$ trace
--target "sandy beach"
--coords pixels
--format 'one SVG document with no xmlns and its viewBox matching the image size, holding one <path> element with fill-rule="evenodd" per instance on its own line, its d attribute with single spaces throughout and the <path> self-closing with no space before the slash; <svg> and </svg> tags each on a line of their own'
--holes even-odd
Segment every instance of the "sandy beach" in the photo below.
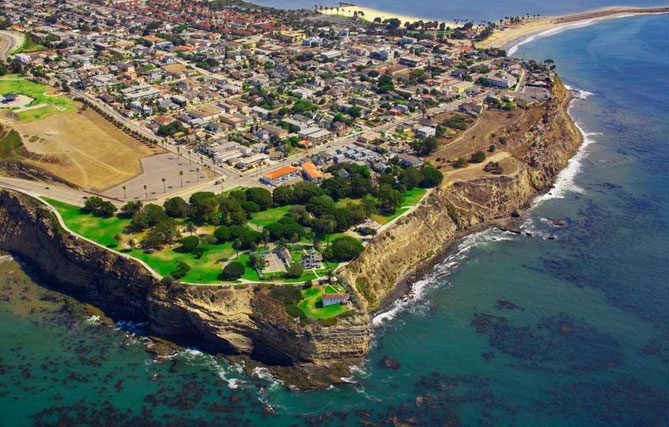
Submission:
<svg viewBox="0 0 669 427">
<path fill-rule="evenodd" d="M 547 35 L 564 29 L 589 25 L 600 20 L 615 19 L 638 15 L 669 13 L 669 7 L 611 7 L 579 13 L 534 19 L 501 30 L 497 30 L 486 40 L 478 44 L 481 47 L 497 47 L 509 49 L 528 41 L 533 37 L 543 34 Z"/>
<path fill-rule="evenodd" d="M 348 5 L 336 7 L 326 8 L 318 12 L 329 15 L 339 15 L 349 17 L 353 17 L 356 11 L 360 17 L 366 20 L 371 21 L 378 17 L 383 20 L 395 18 L 399 19 L 402 22 L 402 26 L 405 22 L 428 21 L 444 22 L 448 26 L 454 27 L 459 25 L 453 22 L 438 20 L 432 18 L 403 15 L 394 13 L 356 5 Z"/>
</svg>

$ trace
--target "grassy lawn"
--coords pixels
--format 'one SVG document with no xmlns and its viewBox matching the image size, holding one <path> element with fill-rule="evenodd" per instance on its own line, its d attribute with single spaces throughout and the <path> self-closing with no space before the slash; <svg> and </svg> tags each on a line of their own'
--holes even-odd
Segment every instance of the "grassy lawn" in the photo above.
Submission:
<svg viewBox="0 0 669 427">
<path fill-rule="evenodd" d="M 182 251 L 179 246 L 172 248 L 166 248 L 154 253 L 147 253 L 140 249 L 134 248 L 128 252 L 132 256 L 145 262 L 160 274 L 164 276 L 169 274 L 174 271 L 178 262 L 184 262 L 191 266 L 191 268 L 184 278 L 180 279 L 185 282 L 206 284 L 221 283 L 219 276 L 225 259 L 234 260 L 235 251 L 232 247 L 232 243 L 227 242 L 223 244 L 215 244 L 208 247 L 201 258 L 197 259 L 193 254 Z M 240 262 L 242 257 L 244 255 L 240 255 Z"/>
<path fill-rule="evenodd" d="M 0 141 L 0 160 L 21 160 L 24 156 L 22 155 L 23 145 L 20 136 L 16 131 L 12 130 L 5 134 Z"/>
<path fill-rule="evenodd" d="M 80 207 L 52 199 L 43 198 L 50 204 L 58 210 L 66 225 L 73 231 L 100 244 L 111 248 L 115 248 L 117 243 L 114 237 L 119 234 L 122 234 L 124 230 L 130 223 L 130 219 L 121 219 L 115 216 L 107 219 L 103 219 L 89 214 L 85 214 L 80 211 Z"/>
<path fill-rule="evenodd" d="M 33 53 L 40 52 L 46 50 L 46 47 L 36 42 L 27 34 L 25 34 L 23 44 L 14 49 L 11 53 L 13 54 L 24 53 Z"/>
<path fill-rule="evenodd" d="M 422 198 L 426 193 L 428 189 L 420 188 L 414 188 L 403 193 L 403 197 L 402 206 L 404 207 L 409 206 L 413 206 L 419 203 Z"/>
<path fill-rule="evenodd" d="M 292 207 L 291 205 L 273 208 L 272 208 L 262 212 L 255 213 L 249 221 L 252 224 L 260 227 L 264 227 L 268 225 L 276 222 L 289 212 Z"/>
<path fill-rule="evenodd" d="M 182 251 L 179 246 L 173 247 L 168 247 L 156 252 L 148 253 L 138 248 L 127 249 L 121 251 L 145 262 L 158 273 L 164 276 L 174 271 L 178 262 L 183 261 L 190 265 L 191 269 L 182 280 L 191 283 L 213 284 L 221 282 L 220 275 L 224 259 L 233 260 L 236 253 L 230 241 L 225 243 L 209 245 L 199 260 L 193 254 Z M 56 200 L 45 198 L 45 200 L 58 210 L 65 223 L 72 231 L 107 247 L 118 250 L 117 243 L 114 237 L 122 233 L 130 223 L 130 219 L 121 219 L 113 217 L 105 219 L 82 213 L 80 207 Z M 243 278 L 249 280 L 259 280 L 257 273 L 249 265 L 249 255 L 243 252 L 238 260 L 248 267 Z"/>
<path fill-rule="evenodd" d="M 40 119 L 48 115 L 63 112 L 72 112 L 77 110 L 76 104 L 68 97 L 64 95 L 56 95 L 54 90 L 48 86 L 33 82 L 25 78 L 14 78 L 10 79 L 0 79 L 0 95 L 12 94 L 21 94 L 34 99 L 29 106 L 44 104 L 44 107 L 19 113 L 19 120 L 26 121 Z"/>
<path fill-rule="evenodd" d="M 374 220 L 380 224 L 385 224 L 393 220 L 410 209 L 409 207 L 404 207 L 396 209 L 393 213 L 388 215 L 374 214 L 370 217 Z"/>
<path fill-rule="evenodd" d="M 332 318 L 347 312 L 349 308 L 339 304 L 335 304 L 325 307 L 322 306 L 322 296 L 325 288 L 318 287 L 314 286 L 314 287 L 302 291 L 303 300 L 298 303 L 298 307 L 310 318 L 315 319 L 327 319 Z"/>
</svg>

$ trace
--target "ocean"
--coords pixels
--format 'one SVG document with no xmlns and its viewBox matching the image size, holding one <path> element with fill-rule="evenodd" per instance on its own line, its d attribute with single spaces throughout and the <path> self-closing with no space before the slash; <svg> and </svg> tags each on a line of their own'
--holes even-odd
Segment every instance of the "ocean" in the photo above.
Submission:
<svg viewBox="0 0 669 427">
<path fill-rule="evenodd" d="M 374 345 L 366 363 L 356 368 L 347 385 L 313 393 L 288 390 L 261 368 L 246 377 L 240 367 L 190 348 L 159 364 L 144 350 L 141 325 L 123 323 L 111 328 L 79 303 L 48 290 L 48 284 L 32 277 L 30 269 L 5 256 L 0 258 L 0 425 L 9 426 L 64 424 L 153 425 L 213 424 L 218 425 L 339 425 L 411 423 L 424 425 L 609 426 L 669 426 L 669 173 L 669 16 L 645 16 L 602 22 L 538 39 L 517 48 L 516 56 L 555 60 L 561 77 L 577 94 L 570 111 L 585 135 L 586 143 L 559 178 L 557 187 L 536 202 L 523 228 L 533 236 L 512 235 L 492 230 L 469 236 L 457 244 L 446 259 L 416 285 L 412 294 L 375 317 Z M 564 219 L 564 227 L 554 228 L 549 219 Z"/>
<path fill-rule="evenodd" d="M 652 0 L 569 0 L 547 1 L 541 2 L 534 0 L 499 0 L 495 1 L 485 0 L 429 0 L 416 3 L 404 0 L 361 0 L 346 2 L 375 9 L 408 16 L 416 16 L 449 21 L 454 20 L 495 21 L 507 16 L 515 16 L 539 14 L 543 16 L 551 16 L 584 11 L 609 6 L 655 6 L 664 3 Z M 322 0 L 318 1 L 302 0 L 253 0 L 257 4 L 286 9 L 312 8 L 316 5 L 330 7 L 336 7 L 340 2 L 336 0 Z"/>
</svg>

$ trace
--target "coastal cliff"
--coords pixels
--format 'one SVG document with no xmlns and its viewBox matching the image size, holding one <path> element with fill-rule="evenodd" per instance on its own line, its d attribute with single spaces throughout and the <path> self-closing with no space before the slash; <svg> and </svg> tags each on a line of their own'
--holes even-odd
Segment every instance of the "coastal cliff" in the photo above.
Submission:
<svg viewBox="0 0 669 427">
<path fill-rule="evenodd" d="M 55 288 L 96 306 L 115 319 L 147 322 L 151 333 L 182 344 L 193 344 L 212 352 L 243 358 L 251 367 L 257 360 L 269 365 L 271 370 L 288 383 L 302 388 L 325 387 L 348 375 L 348 365 L 361 361 L 369 349 L 371 338 L 370 313 L 392 297 L 398 283 L 410 280 L 417 272 L 438 260 L 458 238 L 509 218 L 511 213 L 528 206 L 534 197 L 549 190 L 559 172 L 576 152 L 581 141 L 580 133 L 566 112 L 571 96 L 559 80 L 553 90 L 554 97 L 549 101 L 532 106 L 504 129 L 505 149 L 518 166 L 512 173 L 464 181 L 448 181 L 430 193 L 415 210 L 374 238 L 360 257 L 346 266 L 340 273 L 358 310 L 353 314 L 339 318 L 335 324 L 325 325 L 315 322 L 302 323 L 288 314 L 283 301 L 274 295 L 271 286 L 250 285 L 188 286 L 161 281 L 139 263 L 72 235 L 62 228 L 54 214 L 42 203 L 24 194 L 0 189 L 0 249 L 24 258 Z"/>
<path fill-rule="evenodd" d="M 511 156 L 518 168 L 511 174 L 498 176 L 492 175 L 473 180 L 451 182 L 447 180 L 430 194 L 414 211 L 399 220 L 396 224 L 375 237 L 359 258 L 347 265 L 341 274 L 357 292 L 369 312 L 374 311 L 394 295 L 395 286 L 404 280 L 414 280 L 416 272 L 442 258 L 444 254 L 457 239 L 467 234 L 507 220 L 513 212 L 526 208 L 536 196 L 546 192 L 551 188 L 557 175 L 577 151 L 582 141 L 582 136 L 567 113 L 571 95 L 560 81 L 556 80 L 552 99 L 531 107 L 515 121 L 504 129 L 505 144 L 504 148 Z"/>
<path fill-rule="evenodd" d="M 50 286 L 100 308 L 113 319 L 147 322 L 152 334 L 183 344 L 194 344 L 213 353 L 248 356 L 248 360 L 262 361 L 272 368 L 289 383 L 303 388 L 324 387 L 346 374 L 349 365 L 360 361 L 369 348 L 371 332 L 368 317 L 360 314 L 340 319 L 335 325 L 327 326 L 316 323 L 300 324 L 287 314 L 282 301 L 273 298 L 268 286 L 233 285 L 218 287 L 199 287 L 162 283 L 139 263 L 69 234 L 45 205 L 27 195 L 9 190 L 0 190 L 0 249 L 28 261 L 38 274 L 44 277 Z"/>
</svg>

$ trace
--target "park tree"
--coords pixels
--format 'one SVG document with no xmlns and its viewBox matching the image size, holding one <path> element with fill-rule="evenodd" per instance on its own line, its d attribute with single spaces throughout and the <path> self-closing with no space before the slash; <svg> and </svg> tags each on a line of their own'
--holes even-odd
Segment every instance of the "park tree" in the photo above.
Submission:
<svg viewBox="0 0 669 427">
<path fill-rule="evenodd" d="M 133 215 L 141 210 L 142 206 L 142 201 L 131 201 L 122 206 L 119 215 L 121 217 L 128 218 L 132 218 Z"/>
<path fill-rule="evenodd" d="M 218 210 L 218 202 L 215 194 L 210 192 L 195 192 L 189 199 L 189 205 L 191 210 L 191 214 L 194 221 L 201 224 L 204 223 L 210 223 L 214 218 Z"/>
<path fill-rule="evenodd" d="M 235 196 L 225 196 L 220 199 L 218 206 L 220 217 L 220 223 L 224 225 L 242 225 L 246 223 L 248 219 L 248 216 L 241 203 Z"/>
<path fill-rule="evenodd" d="M 272 206 L 273 202 L 273 198 L 271 192 L 263 188 L 257 187 L 249 188 L 246 192 L 246 196 L 248 201 L 256 203 L 260 208 L 261 212 L 262 211 L 266 210 Z"/>
<path fill-rule="evenodd" d="M 299 278 L 303 275 L 304 271 L 303 265 L 299 262 L 295 262 L 290 265 L 285 274 L 285 277 L 290 278 Z"/>
<path fill-rule="evenodd" d="M 234 261 L 227 264 L 224 268 L 221 274 L 222 279 L 230 281 L 234 281 L 238 279 L 243 275 L 245 271 L 245 267 L 240 262 Z"/>
<path fill-rule="evenodd" d="M 217 242 L 222 243 L 230 240 L 230 229 L 226 226 L 219 226 L 214 232 L 214 237 L 216 238 Z"/>
<path fill-rule="evenodd" d="M 324 190 L 320 188 L 317 184 L 305 181 L 296 184 L 292 187 L 293 191 L 293 198 L 292 202 L 295 204 L 305 204 L 314 197 L 324 194 Z"/>
<path fill-rule="evenodd" d="M 100 197 L 94 196 L 87 199 L 84 206 L 81 210 L 85 213 L 89 213 L 95 216 L 106 218 L 113 216 L 117 209 L 115 205 L 111 202 L 102 200 Z"/>
<path fill-rule="evenodd" d="M 336 262 L 345 262 L 350 261 L 358 257 L 364 249 L 361 243 L 355 238 L 348 236 L 343 236 L 334 240 L 330 246 L 325 250 L 324 254 L 325 260 Z"/>
<path fill-rule="evenodd" d="M 314 197 L 305 205 L 306 209 L 317 217 L 320 217 L 326 214 L 332 213 L 334 210 L 336 205 L 334 201 L 330 196 L 326 195 L 322 195 L 320 196 Z"/>
<path fill-rule="evenodd" d="M 274 190 L 272 195 L 273 197 L 273 204 L 276 206 L 284 206 L 292 203 L 293 197 L 293 187 L 287 186 L 279 187 Z"/>
<path fill-rule="evenodd" d="M 380 185 L 377 191 L 377 197 L 379 201 L 379 207 L 382 211 L 389 212 L 393 212 L 400 207 L 402 200 L 402 194 L 395 189 L 387 185 Z"/>
<path fill-rule="evenodd" d="M 430 165 L 425 165 L 421 170 L 421 177 L 420 186 L 424 188 L 429 188 L 436 187 L 441 184 L 443 180 L 443 176 L 442 172 Z"/>
<path fill-rule="evenodd" d="M 165 203 L 164 206 L 165 213 L 170 217 L 175 218 L 186 218 L 189 214 L 189 207 L 187 202 L 183 198 L 179 197 L 169 198 Z"/>
<path fill-rule="evenodd" d="M 408 167 L 408 168 L 401 170 L 398 177 L 400 184 L 404 186 L 407 189 L 411 189 L 418 186 L 422 178 L 421 172 L 416 168 L 412 167 Z"/>
</svg>

